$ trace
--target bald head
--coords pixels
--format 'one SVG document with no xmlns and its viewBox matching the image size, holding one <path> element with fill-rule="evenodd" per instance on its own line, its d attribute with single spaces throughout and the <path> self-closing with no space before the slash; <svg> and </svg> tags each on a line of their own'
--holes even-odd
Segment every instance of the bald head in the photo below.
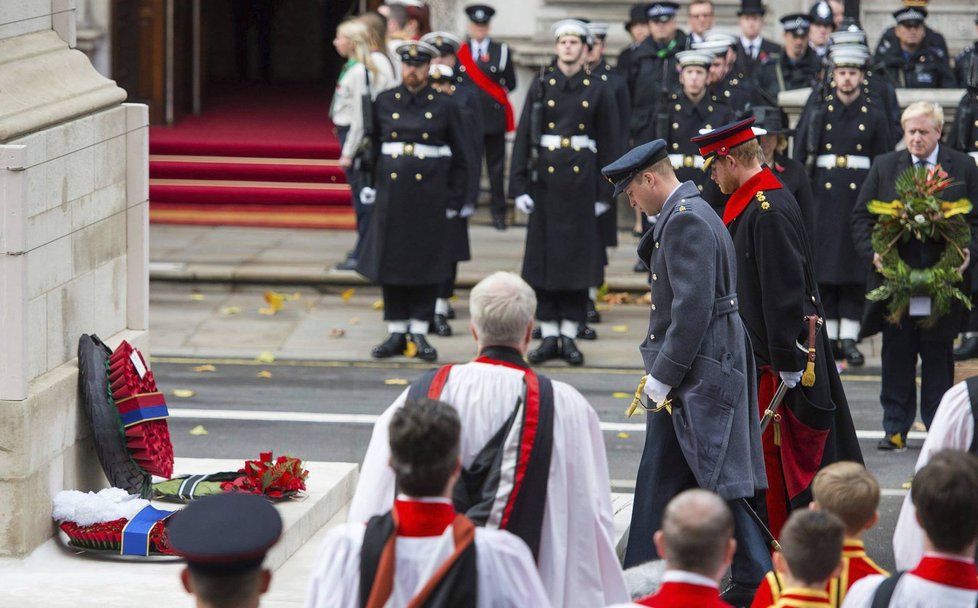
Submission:
<svg viewBox="0 0 978 608">
<path fill-rule="evenodd" d="M 703 489 L 694 489 L 681 492 L 667 505 L 663 518 L 661 533 L 664 556 L 670 569 L 684 570 L 699 573 L 713 578 L 725 563 L 734 530 L 733 517 L 726 503 L 717 495 Z"/>
</svg>

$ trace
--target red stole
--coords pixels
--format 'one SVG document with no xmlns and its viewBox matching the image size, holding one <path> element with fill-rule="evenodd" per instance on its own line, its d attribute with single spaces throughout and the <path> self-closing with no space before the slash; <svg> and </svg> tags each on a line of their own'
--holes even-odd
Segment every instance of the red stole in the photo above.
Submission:
<svg viewBox="0 0 978 608">
<path fill-rule="evenodd" d="M 782 189 L 783 185 L 767 166 L 763 166 L 761 171 L 750 178 L 735 191 L 729 198 L 724 208 L 723 223 L 728 225 L 739 216 L 754 199 L 757 192 L 767 190 Z"/>
<path fill-rule="evenodd" d="M 503 86 L 489 78 L 478 66 L 472 57 L 470 48 L 467 42 L 463 42 L 456 55 L 461 65 L 465 67 L 465 72 L 478 87 L 492 98 L 504 108 L 506 119 L 506 131 L 509 132 L 515 129 L 514 111 L 508 97 L 508 93 Z"/>
<path fill-rule="evenodd" d="M 675 608 L 694 606 L 703 608 L 728 607 L 727 603 L 721 600 L 718 589 L 710 586 L 679 582 L 665 582 L 655 594 L 634 602 L 640 605 L 658 608 Z"/>
<path fill-rule="evenodd" d="M 946 558 L 930 555 L 925 555 L 916 568 L 910 571 L 911 574 L 929 581 L 948 586 L 969 590 L 978 591 L 978 571 L 974 562 Z"/>
<path fill-rule="evenodd" d="M 452 524 L 455 547 L 454 551 L 436 571 L 418 594 L 408 603 L 407 608 L 417 608 L 424 606 L 429 597 L 463 553 L 473 544 L 475 535 L 475 526 L 463 515 L 454 513 L 454 508 L 447 504 L 397 500 L 391 512 L 395 528 L 383 547 L 374 581 L 365 608 L 381 608 L 387 603 L 393 590 L 395 566 L 395 555 L 396 537 L 401 536 L 436 536 L 441 534 L 448 526 Z"/>
</svg>

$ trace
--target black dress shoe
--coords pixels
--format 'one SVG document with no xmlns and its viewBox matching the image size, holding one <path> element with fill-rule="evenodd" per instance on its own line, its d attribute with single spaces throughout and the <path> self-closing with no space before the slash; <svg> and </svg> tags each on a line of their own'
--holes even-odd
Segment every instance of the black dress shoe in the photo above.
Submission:
<svg viewBox="0 0 978 608">
<path fill-rule="evenodd" d="M 542 332 L 540 327 L 539 326 L 535 326 L 532 331 L 531 336 L 532 339 L 536 339 L 537 340 L 542 339 Z"/>
<path fill-rule="evenodd" d="M 371 352 L 371 356 L 375 358 L 387 358 L 402 355 L 407 345 L 406 335 L 403 333 L 391 333 L 384 342 L 374 347 Z"/>
<path fill-rule="evenodd" d="M 597 324 L 601 323 L 601 317 L 600 312 L 596 310 L 595 302 L 589 299 L 587 304 L 586 319 L 587 323 Z"/>
<path fill-rule="evenodd" d="M 548 337 L 543 339 L 538 348 L 529 352 L 527 356 L 528 361 L 532 364 L 537 364 L 560 357 L 560 346 L 556 337 Z"/>
<path fill-rule="evenodd" d="M 504 218 L 500 217 L 493 217 L 493 225 L 496 230 L 503 231 L 507 230 L 507 226 Z"/>
<path fill-rule="evenodd" d="M 858 350 L 855 339 L 844 339 L 840 341 L 840 347 L 847 362 L 852 366 L 856 367 L 864 365 L 865 359 L 862 353 Z"/>
<path fill-rule="evenodd" d="M 845 358 L 844 350 L 843 352 L 841 345 L 841 341 L 837 340 L 834 340 L 831 342 L 833 357 L 837 363 L 841 361 Z"/>
<path fill-rule="evenodd" d="M 457 319 L 456 318 L 456 312 L 454 308 L 449 304 L 448 306 L 448 310 L 445 315 L 444 315 L 446 319 L 451 320 Z"/>
<path fill-rule="evenodd" d="M 577 348 L 574 340 L 565 336 L 560 336 L 560 345 L 561 357 L 569 364 L 573 366 L 581 366 L 584 362 L 584 356 Z"/>
<path fill-rule="evenodd" d="M 411 333 L 411 339 L 417 347 L 416 356 L 418 358 L 425 361 L 437 361 L 437 350 L 429 344 L 423 334 L 417 334 Z"/>
<path fill-rule="evenodd" d="M 731 581 L 720 593 L 721 599 L 735 607 L 749 607 L 753 601 L 756 591 L 757 585 L 751 586 L 744 584 Z"/>
<path fill-rule="evenodd" d="M 445 315 L 435 314 L 433 321 L 433 329 L 436 334 L 443 337 L 448 337 L 452 336 L 452 328 L 447 322 Z"/>
<path fill-rule="evenodd" d="M 648 268 L 646 264 L 642 261 L 638 260 L 633 267 L 633 271 L 639 273 L 648 272 Z"/>
<path fill-rule="evenodd" d="M 579 328 L 577 334 L 577 339 L 588 340 L 596 340 L 598 337 L 597 332 L 592 328 L 586 324 L 582 324 Z"/>
<path fill-rule="evenodd" d="M 960 361 L 978 357 L 978 337 L 963 337 L 958 347 L 954 348 L 953 355 L 954 360 Z"/>
<path fill-rule="evenodd" d="M 334 266 L 334 269 L 340 271 L 355 271 L 358 263 L 357 259 L 348 257 L 344 261 L 339 263 Z"/>
</svg>

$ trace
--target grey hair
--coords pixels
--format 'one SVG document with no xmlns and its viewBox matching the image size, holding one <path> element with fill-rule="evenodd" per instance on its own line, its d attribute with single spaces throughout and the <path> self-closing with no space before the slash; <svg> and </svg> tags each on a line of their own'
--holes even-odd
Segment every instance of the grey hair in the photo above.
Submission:
<svg viewBox="0 0 978 608">
<path fill-rule="evenodd" d="M 498 345 L 516 345 L 521 344 L 535 313 L 537 303 L 534 291 L 525 281 L 516 274 L 500 271 L 492 274 L 482 280 L 471 290 L 469 303 L 471 318 L 481 346 Z"/>
<path fill-rule="evenodd" d="M 662 578 L 666 569 L 666 560 L 658 559 L 634 566 L 623 571 L 626 586 L 632 599 L 640 599 L 657 592 L 662 583 Z"/>
</svg>

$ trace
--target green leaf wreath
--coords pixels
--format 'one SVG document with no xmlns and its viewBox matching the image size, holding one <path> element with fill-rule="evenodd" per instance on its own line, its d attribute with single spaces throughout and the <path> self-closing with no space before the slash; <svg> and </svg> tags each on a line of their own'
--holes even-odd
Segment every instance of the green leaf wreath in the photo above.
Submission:
<svg viewBox="0 0 978 608">
<path fill-rule="evenodd" d="M 867 203 L 868 210 L 879 216 L 872 235 L 872 248 L 882 259 L 883 284 L 867 294 L 867 298 L 874 301 L 889 300 L 887 321 L 897 325 L 908 310 L 911 296 L 929 296 L 932 302 L 930 315 L 918 322 L 923 328 L 932 327 L 940 317 L 948 313 L 953 301 L 958 300 L 970 310 L 972 300 L 954 285 L 962 281 L 962 275 L 958 270 L 965 258 L 965 252 L 971 240 L 970 226 L 965 218 L 972 208 L 971 202 L 965 199 L 949 202 L 940 200 L 937 195 L 951 185 L 952 181 L 939 165 L 932 169 L 924 167 L 909 167 L 895 181 L 896 190 L 901 199 L 888 202 L 874 200 Z M 936 264 L 927 268 L 911 268 L 899 255 L 898 244 L 907 242 L 912 238 L 922 241 L 936 240 L 945 242 L 944 252 Z"/>
</svg>

